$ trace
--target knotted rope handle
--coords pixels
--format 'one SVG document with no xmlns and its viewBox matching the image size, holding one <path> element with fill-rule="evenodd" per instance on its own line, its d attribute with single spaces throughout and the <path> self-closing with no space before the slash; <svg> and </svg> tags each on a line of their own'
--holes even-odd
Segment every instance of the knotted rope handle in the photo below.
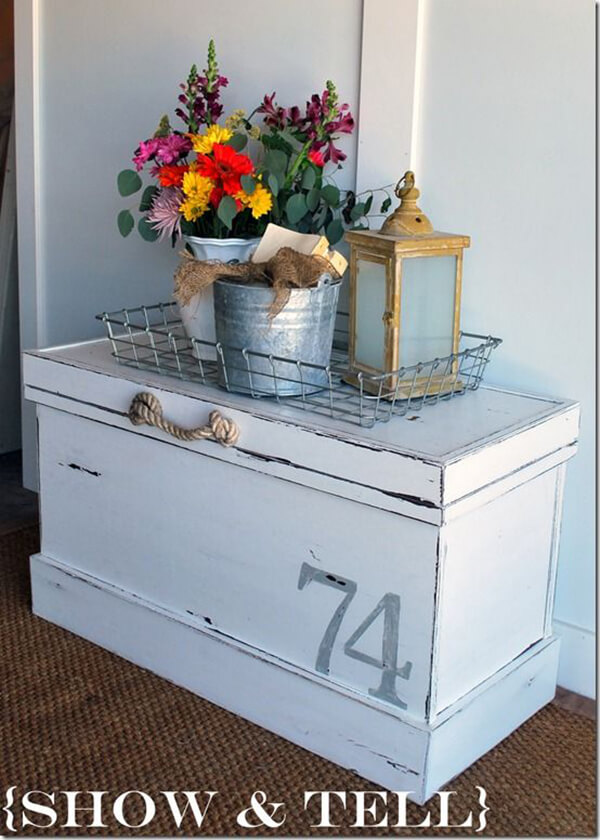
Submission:
<svg viewBox="0 0 600 840">
<path fill-rule="evenodd" d="M 127 415 L 133 425 L 147 424 L 155 427 L 180 440 L 190 441 L 202 439 L 213 440 L 227 447 L 235 445 L 239 438 L 240 430 L 235 422 L 222 416 L 219 411 L 213 410 L 209 416 L 209 424 L 193 429 L 186 429 L 164 419 L 160 400 L 150 392 L 140 392 L 133 398 Z"/>
</svg>

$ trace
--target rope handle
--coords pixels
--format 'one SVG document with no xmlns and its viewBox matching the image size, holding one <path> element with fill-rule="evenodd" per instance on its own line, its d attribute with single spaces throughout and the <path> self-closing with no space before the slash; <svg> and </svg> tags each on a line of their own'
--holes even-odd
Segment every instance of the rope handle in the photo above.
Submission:
<svg viewBox="0 0 600 840">
<path fill-rule="evenodd" d="M 147 424 L 155 427 L 180 440 L 190 441 L 202 439 L 213 440 L 227 447 L 235 445 L 239 439 L 240 429 L 234 421 L 224 417 L 216 410 L 211 411 L 208 424 L 194 429 L 186 429 L 168 420 L 164 419 L 162 406 L 159 399 L 153 394 L 148 392 L 141 392 L 134 397 L 128 411 L 129 420 L 135 425 Z"/>
</svg>

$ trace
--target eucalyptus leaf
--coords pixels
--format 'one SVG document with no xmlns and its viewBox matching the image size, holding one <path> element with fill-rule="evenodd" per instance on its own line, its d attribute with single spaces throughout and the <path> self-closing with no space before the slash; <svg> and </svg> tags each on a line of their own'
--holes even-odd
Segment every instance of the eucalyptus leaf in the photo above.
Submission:
<svg viewBox="0 0 600 840">
<path fill-rule="evenodd" d="M 117 221 L 118 229 L 122 236 L 125 237 L 129 235 L 135 226 L 134 218 L 129 210 L 123 210 L 118 214 Z"/>
<path fill-rule="evenodd" d="M 233 220 L 237 213 L 237 206 L 235 200 L 230 196 L 226 195 L 222 197 L 217 210 L 217 216 L 226 227 L 231 231 Z"/>
<path fill-rule="evenodd" d="M 381 206 L 380 212 L 383 213 L 387 213 L 389 210 L 391 206 L 392 201 L 391 197 L 388 196 L 383 202 Z"/>
<path fill-rule="evenodd" d="M 364 211 L 364 215 L 368 215 L 371 209 L 373 203 L 373 199 L 374 197 L 372 193 L 368 198 L 365 203 Z"/>
<path fill-rule="evenodd" d="M 118 190 L 121 196 L 126 197 L 135 193 L 142 187 L 142 181 L 138 173 L 133 170 L 127 169 L 120 172 L 117 177 L 117 182 Z"/>
<path fill-rule="evenodd" d="M 265 156 L 265 162 L 266 168 L 273 172 L 285 172 L 288 164 L 288 156 L 282 151 L 278 149 L 270 149 Z"/>
<path fill-rule="evenodd" d="M 300 193 L 291 196 L 286 203 L 286 212 L 288 220 L 291 224 L 295 224 L 301 220 L 308 210 L 304 195 Z"/>
<path fill-rule="evenodd" d="M 159 192 L 158 188 L 154 186 L 147 186 L 143 192 L 139 207 L 140 212 L 146 212 L 150 210 L 154 196 Z"/>
<path fill-rule="evenodd" d="M 279 181 L 277 177 L 274 173 L 270 173 L 268 177 L 267 181 L 269 188 L 274 196 L 277 196 L 279 192 Z"/>
<path fill-rule="evenodd" d="M 338 206 L 340 198 L 340 191 L 336 186 L 332 184 L 327 184 L 321 191 L 321 195 L 323 199 L 329 206 L 336 207 Z"/>
<path fill-rule="evenodd" d="M 334 219 L 326 228 L 326 236 L 329 241 L 330 245 L 334 245 L 342 238 L 344 230 L 342 222 L 338 219 Z"/>
<path fill-rule="evenodd" d="M 231 146 L 235 151 L 240 152 L 246 147 L 247 143 L 247 135 L 240 133 L 234 133 L 231 138 L 227 141 L 226 145 Z"/>
<path fill-rule="evenodd" d="M 361 202 L 355 205 L 352 209 L 350 213 L 350 217 L 352 221 L 357 221 L 365 215 L 366 209 L 366 204 Z"/>
<path fill-rule="evenodd" d="M 149 242 L 155 241 L 159 237 L 159 232 L 152 227 L 143 216 L 138 222 L 138 230 L 143 239 Z"/>
<path fill-rule="evenodd" d="M 254 178 L 248 175 L 242 175 L 240 179 L 241 185 L 244 191 L 249 195 L 253 194 L 255 190 L 256 184 Z"/>
<path fill-rule="evenodd" d="M 314 187 L 316 180 L 316 173 L 313 167 L 309 166 L 304 172 L 301 185 L 303 189 L 310 190 Z"/>
<path fill-rule="evenodd" d="M 306 203 L 309 211 L 314 212 L 318 206 L 321 198 L 321 194 L 319 189 L 313 187 L 308 193 L 306 197 Z"/>
</svg>

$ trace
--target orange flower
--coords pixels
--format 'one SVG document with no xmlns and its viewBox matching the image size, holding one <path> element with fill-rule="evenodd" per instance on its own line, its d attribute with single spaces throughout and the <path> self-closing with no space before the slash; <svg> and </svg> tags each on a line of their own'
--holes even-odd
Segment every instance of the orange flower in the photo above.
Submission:
<svg viewBox="0 0 600 840">
<path fill-rule="evenodd" d="M 180 187 L 182 184 L 184 174 L 189 170 L 189 165 L 171 165 L 173 164 L 160 167 L 158 174 L 159 181 L 162 187 Z"/>
<path fill-rule="evenodd" d="M 237 153 L 232 147 L 221 144 L 214 144 L 212 151 L 212 156 L 201 154 L 197 156 L 197 170 L 202 176 L 207 177 L 215 182 L 215 187 L 230 195 L 234 195 L 241 190 L 240 176 L 253 173 L 254 167 L 250 158 L 245 155 Z"/>
</svg>

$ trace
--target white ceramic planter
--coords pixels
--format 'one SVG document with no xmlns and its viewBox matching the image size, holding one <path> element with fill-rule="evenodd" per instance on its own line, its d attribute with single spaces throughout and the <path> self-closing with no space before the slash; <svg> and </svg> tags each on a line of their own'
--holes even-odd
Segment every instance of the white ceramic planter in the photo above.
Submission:
<svg viewBox="0 0 600 840">
<path fill-rule="evenodd" d="M 216 260 L 230 264 L 249 261 L 261 238 L 247 239 L 219 239 L 185 236 L 184 240 L 190 247 L 195 257 L 200 260 Z M 187 305 L 180 305 L 180 312 L 185 331 L 189 337 L 211 342 L 216 341 L 215 334 L 213 290 L 209 288 L 194 296 Z M 207 347 L 200 351 L 200 358 L 205 359 L 216 359 L 214 349 Z"/>
</svg>

